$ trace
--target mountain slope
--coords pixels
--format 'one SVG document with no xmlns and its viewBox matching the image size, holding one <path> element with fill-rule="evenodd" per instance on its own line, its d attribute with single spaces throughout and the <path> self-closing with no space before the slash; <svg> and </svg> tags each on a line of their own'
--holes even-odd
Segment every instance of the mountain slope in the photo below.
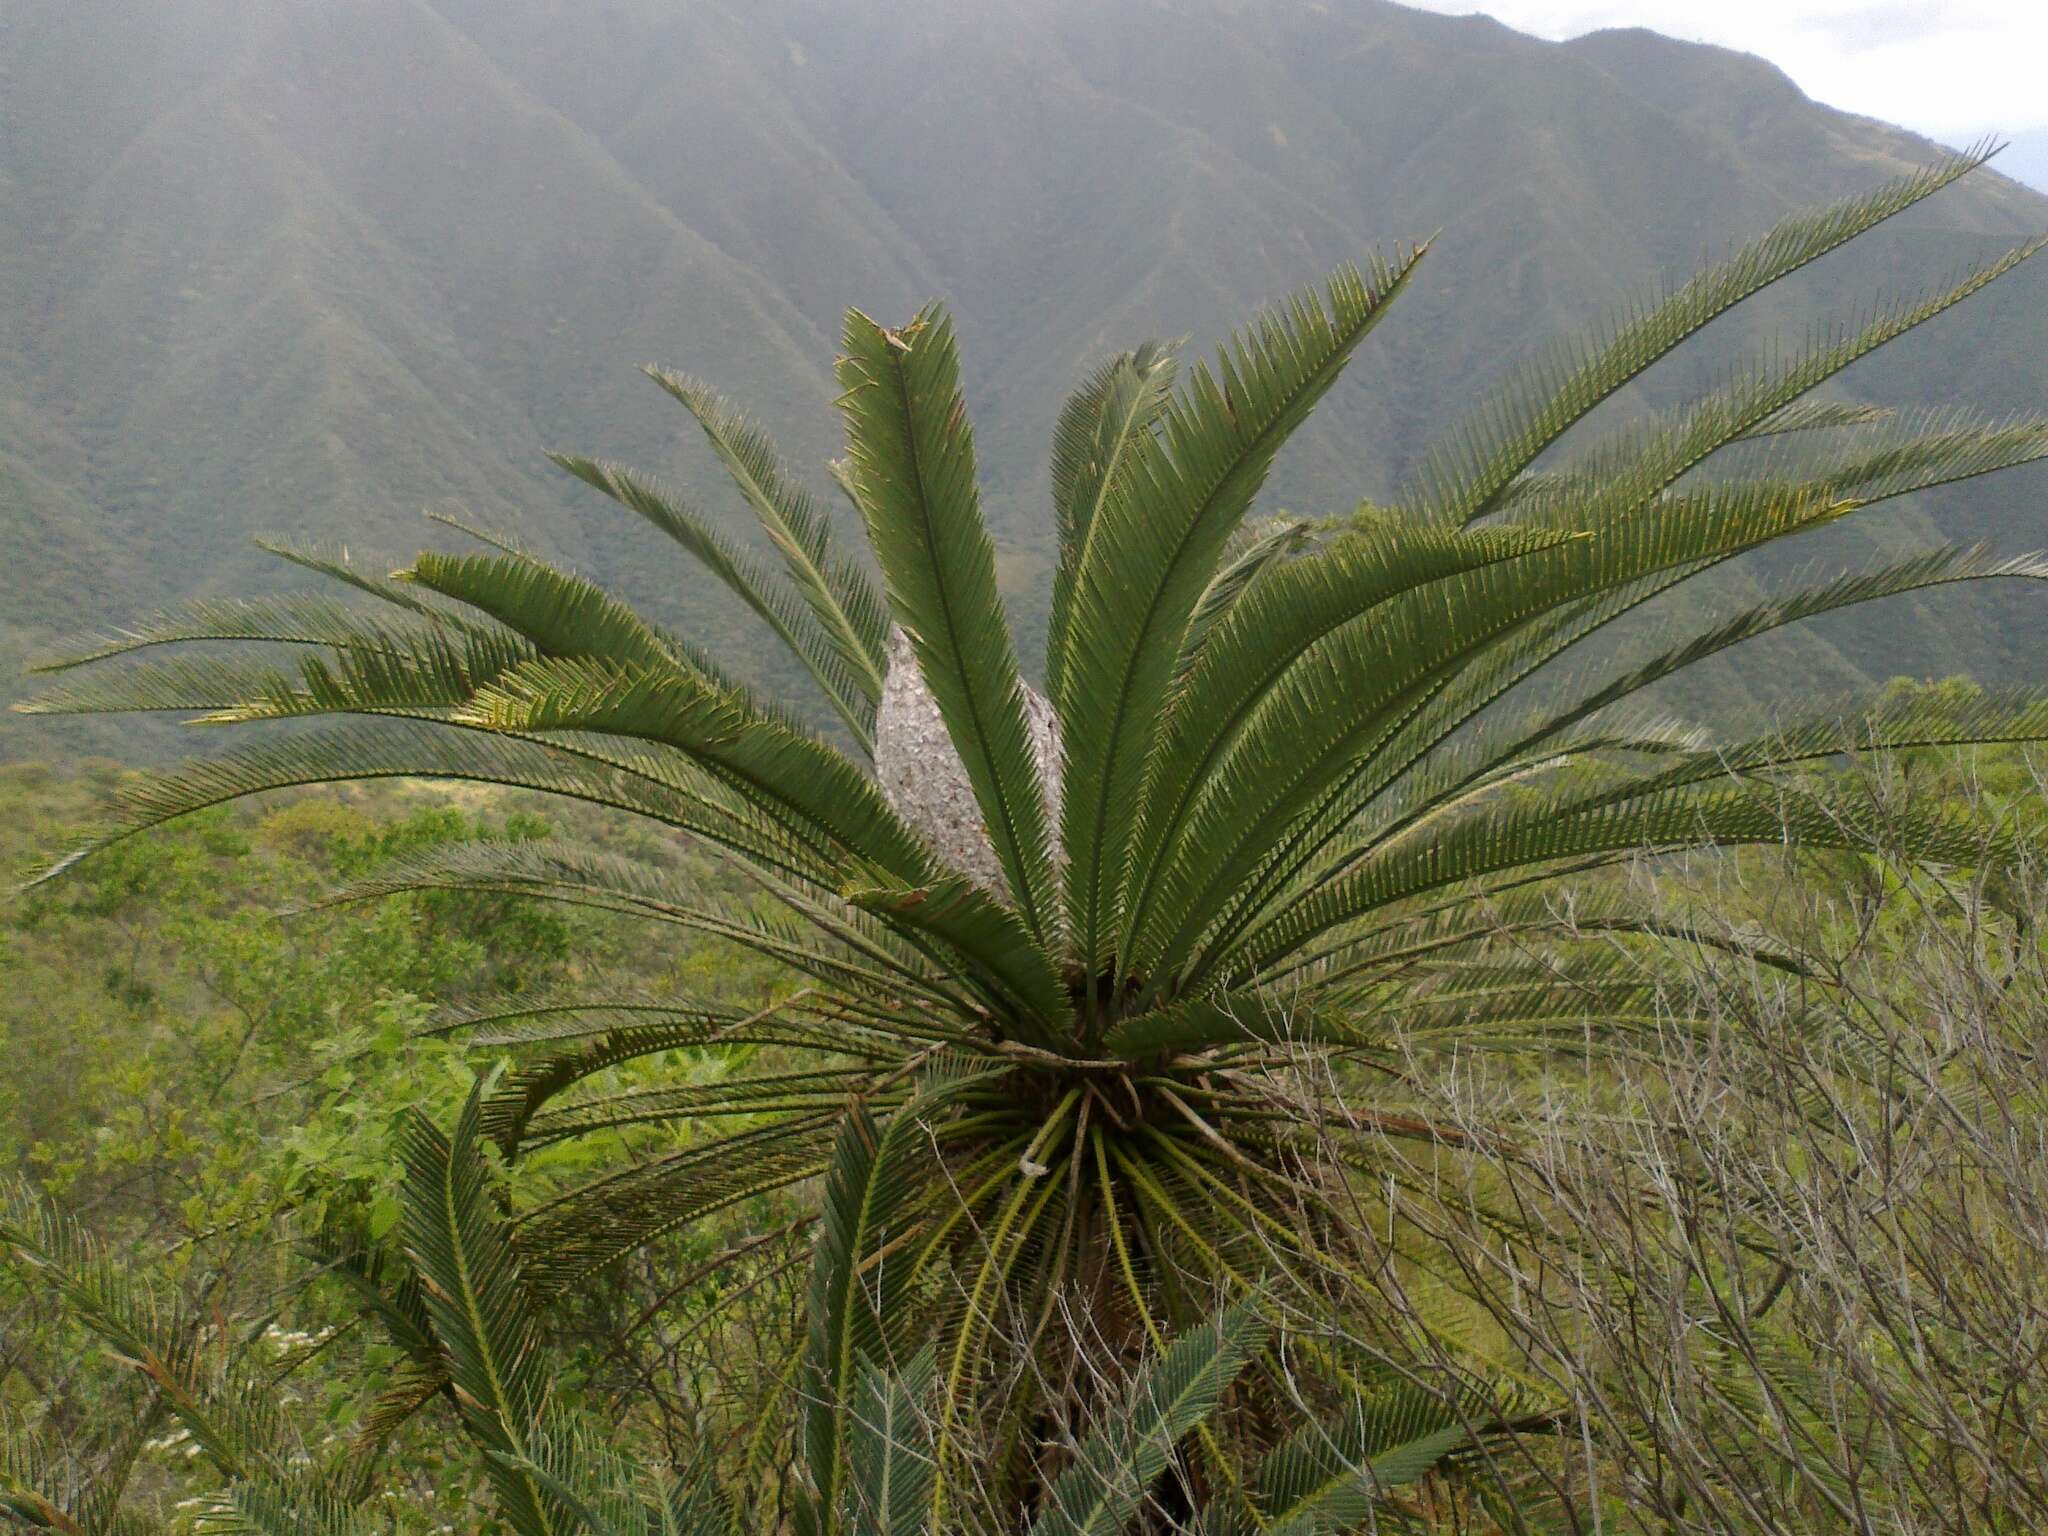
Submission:
<svg viewBox="0 0 2048 1536">
<path fill-rule="evenodd" d="M 1378 243 L 1438 234 L 1418 283 L 1275 473 L 1266 504 L 1325 514 L 1392 491 L 1432 439 L 1537 345 L 1805 205 L 1856 191 L 1938 153 L 1907 133 L 1816 106 L 1761 60 L 1630 31 L 1544 44 L 1482 19 L 1417 14 L 1379 0 L 1030 0 L 900 0 L 886 9 L 826 0 L 608 0 L 591 7 L 497 0 L 19 0 L 0 29 L 0 216 L 15 236 L 0 255 L 0 524 L 10 536 L 0 687 L 24 649 L 82 617 L 112 619 L 191 593 L 257 589 L 280 581 L 248 543 L 254 532 L 347 539 L 398 557 L 431 534 L 422 506 L 506 528 L 785 676 L 734 605 L 678 582 L 654 535 L 547 469 L 539 450 L 564 445 L 668 470 L 718 517 L 737 516 L 703 448 L 634 365 L 655 360 L 700 373 L 770 424 L 806 473 L 836 450 L 829 368 L 843 306 L 899 317 L 934 293 L 956 306 L 991 507 L 1017 620 L 1036 636 L 1049 551 L 1044 452 L 1063 394 L 1091 359 L 1152 334 L 1210 340 L 1253 308 Z M 1788 285 L 1693 356 L 1651 374 L 1616 410 L 1667 402 L 1822 310 L 1936 282 L 1963 261 L 2048 227 L 2048 200 L 1988 171 Z M 2009 675 L 2032 663 L 2048 624 L 2018 597 L 1995 593 L 1857 615 L 1720 679 L 1731 699 L 1792 675 L 1845 686 L 1906 666 Z M 1843 384 L 1877 401 L 2018 407 L 2048 402 L 2048 272 L 2028 269 Z M 1941 530 L 2031 546 L 2048 477 L 2036 471 L 1931 497 L 1811 550 L 1831 564 Z M 69 740 L 42 723 L 0 734 L 5 751 Z"/>
</svg>

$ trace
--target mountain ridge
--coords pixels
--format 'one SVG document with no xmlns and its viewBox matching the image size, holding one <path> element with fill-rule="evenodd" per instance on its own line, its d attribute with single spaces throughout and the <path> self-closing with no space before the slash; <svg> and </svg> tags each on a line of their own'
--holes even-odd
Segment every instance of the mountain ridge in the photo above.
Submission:
<svg viewBox="0 0 2048 1536">
<path fill-rule="evenodd" d="M 12 128 L 0 150 L 0 208 L 22 236 L 0 265 L 0 503 L 15 549 L 0 637 L 0 687 L 18 695 L 20 658 L 80 617 L 116 621 L 178 597 L 296 585 L 250 550 L 254 532 L 366 544 L 395 559 L 449 535 L 416 517 L 423 506 L 498 526 L 737 651 L 744 673 L 792 681 L 733 602 L 676 581 L 655 535 L 549 470 L 541 450 L 563 446 L 660 470 L 708 515 L 741 526 L 709 453 L 636 367 L 654 361 L 700 375 L 769 427 L 811 485 L 837 444 L 829 369 L 844 306 L 895 317 L 938 295 L 954 307 L 1006 590 L 1033 657 L 1051 556 L 1044 460 L 1054 414 L 1089 362 L 1148 336 L 1190 334 L 1201 348 L 1253 310 L 1374 246 L 1442 232 L 1414 286 L 1274 475 L 1262 505 L 1324 516 L 1390 493 L 1436 436 L 1536 346 L 1811 203 L 1856 192 L 1941 153 L 1925 139 L 1815 105 L 1765 61 L 1634 31 L 1556 43 L 1373 0 L 1114 0 L 845 7 L 826 0 L 611 0 L 587 11 L 536 0 L 193 0 L 173 18 L 140 0 L 24 0 L 0 36 Z M 1937 280 L 1961 258 L 2048 228 L 2048 200 L 1986 170 L 1721 326 L 1698 354 L 1661 366 L 1612 410 L 1669 404 L 1824 307 Z M 2026 270 L 1897 348 L 1900 364 L 1852 369 L 1842 389 L 1858 398 L 2016 410 L 2048 397 L 2048 274 Z M 2014 596 L 1901 604 L 1777 647 L 1778 662 L 1724 678 L 1723 698 L 1793 661 L 1828 686 L 1868 682 L 1911 656 L 1896 631 L 1924 632 L 1927 668 L 2018 676 L 2048 628 Z M 2048 478 L 2032 471 L 1928 497 L 1828 546 L 1830 560 L 1951 531 L 2025 545 Z M 88 739 L 42 723 L 0 731 L 0 752 Z"/>
</svg>

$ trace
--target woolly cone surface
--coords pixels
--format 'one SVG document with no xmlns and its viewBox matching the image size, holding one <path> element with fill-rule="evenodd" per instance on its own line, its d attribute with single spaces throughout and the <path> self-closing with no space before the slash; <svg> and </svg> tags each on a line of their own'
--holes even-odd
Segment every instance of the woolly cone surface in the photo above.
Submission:
<svg viewBox="0 0 2048 1536">
<path fill-rule="evenodd" d="M 936 700 L 924 682 L 910 639 L 902 627 L 891 627 L 888 669 L 876 717 L 874 767 L 883 795 L 947 865 L 997 897 L 1008 900 L 1009 891 L 960 756 L 948 734 Z M 1049 823 L 1058 826 L 1060 790 L 1060 743 L 1052 705 L 1028 683 L 1022 685 Z"/>
</svg>

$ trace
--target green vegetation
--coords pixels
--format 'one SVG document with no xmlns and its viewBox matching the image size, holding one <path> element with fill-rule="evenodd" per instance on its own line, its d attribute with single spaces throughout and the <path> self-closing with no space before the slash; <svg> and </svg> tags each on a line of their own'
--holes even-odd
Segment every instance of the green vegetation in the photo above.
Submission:
<svg viewBox="0 0 2048 1536">
<path fill-rule="evenodd" d="M 849 311 L 837 371 L 849 453 L 839 472 L 875 566 L 848 556 L 764 436 L 696 381 L 653 373 L 703 430 L 778 558 L 753 558 L 645 473 L 565 453 L 556 462 L 651 524 L 778 637 L 836 718 L 836 745 L 726 671 L 714 653 L 498 532 L 385 577 L 338 554 L 291 553 L 344 594 L 200 601 L 74 644 L 29 713 L 169 712 L 268 736 L 118 787 L 107 820 L 43 873 L 38 891 L 111 867 L 116 891 L 199 892 L 201 876 L 117 862 L 146 836 L 275 790 L 432 778 L 570 805 L 577 827 L 434 813 L 352 830 L 317 796 L 270 837 L 320 842 L 344 904 L 404 901 L 373 954 L 233 958 L 237 1068 L 290 984 L 368 1012 L 316 1080 L 339 1101 L 234 1226 L 281 1217 L 387 1338 L 351 1439 L 315 1450 L 197 1301 L 169 1309 L 26 1195 L 5 1222 L 15 1261 L 140 1373 L 145 1401 L 99 1466 L 125 1467 L 163 1414 L 211 1464 L 200 1520 L 226 1530 L 363 1529 L 409 1475 L 528 1536 L 620 1530 L 997 1531 L 1590 1528 L 1652 1510 L 1672 1529 L 1850 1528 L 1959 1508 L 2018 1531 L 2041 1499 L 2034 1367 L 1996 1356 L 2038 1191 L 1991 1123 L 2039 1131 L 1996 993 L 2033 978 L 2032 815 L 1927 792 L 1917 753 L 2048 740 L 2048 693 L 1909 687 L 1733 738 L 1672 724 L 1640 701 L 1709 657 L 1798 622 L 1943 585 L 2040 580 L 2048 563 L 1938 546 L 1797 585 L 1617 654 L 1612 627 L 1707 572 L 1907 495 L 2048 459 L 2048 420 L 1881 414 L 1810 398 L 1849 367 L 1963 303 L 2048 245 L 2026 241 L 1922 299 L 1879 308 L 1656 416 L 1588 435 L 1592 413 L 1711 324 L 1976 170 L 1961 156 L 1790 222 L 1538 364 L 1424 457 L 1410 486 L 1334 525 L 1247 523 L 1275 459 L 1428 263 L 1422 248 L 1340 272 L 1263 316 L 1202 367 L 1149 343 L 1093 373 L 1060 413 L 1050 478 L 1058 541 L 1040 696 L 1006 624 L 950 317 L 932 306 L 898 329 Z M 27 1448 L 7 1474 L 31 1524 L 114 1520 L 111 1496 L 58 1490 Z M 1859 1177 L 1903 1107 L 1935 1107 L 1910 1181 Z M 473 1456 L 406 1460 L 425 1414 L 451 1414 Z M 653 969 L 605 953 L 630 922 L 685 941 Z M 455 1041 L 511 1056 L 471 1084 L 431 1072 Z M 715 1293 L 693 1348 L 665 1334 L 681 1288 Z M 679 975 L 706 942 L 749 957 L 701 989 Z M 1775 910 L 1753 878 L 1789 845 L 1804 866 Z M 1762 1147 L 1710 1118 L 1701 1090 L 1773 1127 Z M 1995 1225 L 1941 1218 L 1945 1173 L 1974 1152 L 1962 1205 Z M 1927 992 L 1891 998 L 1886 963 L 1933 957 Z M 1925 1006 L 1971 1022 L 1964 1045 L 1913 1034 Z M 1663 1307 L 1674 1346 L 1632 1337 L 1626 1320 Z M 1880 1255 L 1840 1236 L 1878 1200 Z M 1841 1210 L 1803 1207 L 1788 1191 L 1833 1177 Z M 1650 859 L 1680 857 L 1652 901 L 1631 885 Z"/>
</svg>

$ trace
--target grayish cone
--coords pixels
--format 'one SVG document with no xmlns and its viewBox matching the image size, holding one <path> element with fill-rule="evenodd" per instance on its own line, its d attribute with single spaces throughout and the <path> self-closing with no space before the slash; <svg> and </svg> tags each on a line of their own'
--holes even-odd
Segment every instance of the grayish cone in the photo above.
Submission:
<svg viewBox="0 0 2048 1536">
<path fill-rule="evenodd" d="M 1002 900 L 1010 893 L 963 763 L 948 734 L 937 702 L 925 683 L 909 636 L 899 627 L 892 627 L 887 672 L 876 716 L 874 761 L 878 783 L 887 802 L 927 843 L 944 864 Z M 1057 828 L 1060 799 L 1060 748 L 1053 709 L 1045 697 L 1026 682 L 1023 687 L 1027 723 L 1037 760 L 1049 827 Z"/>
</svg>

